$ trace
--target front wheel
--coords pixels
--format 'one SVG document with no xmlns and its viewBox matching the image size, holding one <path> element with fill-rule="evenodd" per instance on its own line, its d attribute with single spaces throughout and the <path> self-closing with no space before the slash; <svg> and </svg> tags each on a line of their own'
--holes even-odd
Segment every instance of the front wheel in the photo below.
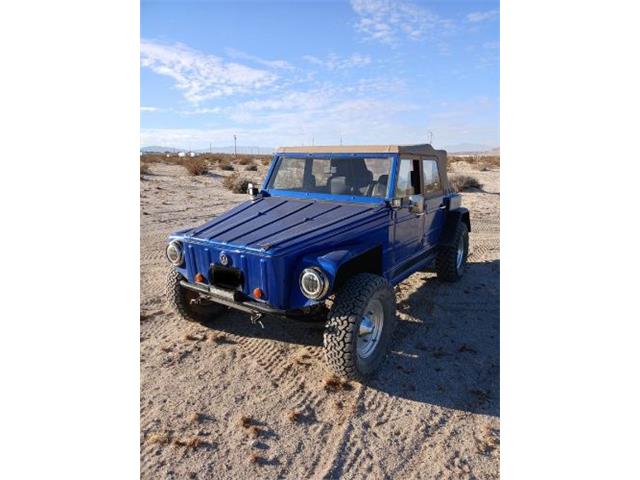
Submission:
<svg viewBox="0 0 640 480">
<path fill-rule="evenodd" d="M 226 307 L 216 303 L 206 300 L 197 292 L 187 289 L 180 285 L 180 281 L 184 279 L 177 271 L 171 269 L 168 274 L 165 293 L 167 301 L 172 310 L 180 317 L 185 320 L 193 322 L 204 323 L 221 313 Z"/>
<path fill-rule="evenodd" d="M 324 335 L 324 349 L 326 362 L 333 372 L 346 378 L 359 380 L 369 375 L 378 367 L 385 357 L 396 321 L 395 296 L 393 289 L 385 279 L 379 276 L 363 272 L 352 277 L 336 292 L 335 300 L 329 314 L 329 318 Z"/>
</svg>

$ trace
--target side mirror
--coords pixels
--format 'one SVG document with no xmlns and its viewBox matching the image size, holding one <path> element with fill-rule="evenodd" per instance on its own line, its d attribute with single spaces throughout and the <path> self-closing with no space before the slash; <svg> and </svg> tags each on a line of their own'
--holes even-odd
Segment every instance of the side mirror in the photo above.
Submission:
<svg viewBox="0 0 640 480">
<path fill-rule="evenodd" d="M 390 199 L 389 203 L 392 208 L 394 209 L 398 209 L 402 207 L 402 198 L 398 197 Z"/>
<path fill-rule="evenodd" d="M 260 190 L 251 183 L 249 183 L 247 189 L 247 193 L 253 198 L 254 198 L 258 195 L 259 191 Z"/>
<path fill-rule="evenodd" d="M 409 208 L 410 212 L 418 214 L 424 213 L 424 199 L 423 195 L 411 195 L 409 198 Z"/>
</svg>

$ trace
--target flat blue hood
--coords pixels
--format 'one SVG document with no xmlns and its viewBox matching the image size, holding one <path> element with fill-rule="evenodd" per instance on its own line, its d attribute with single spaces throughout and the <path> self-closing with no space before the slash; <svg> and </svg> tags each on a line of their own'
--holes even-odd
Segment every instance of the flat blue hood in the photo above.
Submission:
<svg viewBox="0 0 640 480">
<path fill-rule="evenodd" d="M 387 208 L 382 202 L 378 204 L 350 202 L 336 202 L 278 197 L 262 197 L 243 203 L 205 224 L 185 233 L 185 237 L 209 241 L 228 246 L 270 253 L 291 247 L 300 243 L 306 243 L 318 237 L 326 238 L 339 233 L 343 234 L 356 224 L 385 221 L 388 215 Z"/>
</svg>

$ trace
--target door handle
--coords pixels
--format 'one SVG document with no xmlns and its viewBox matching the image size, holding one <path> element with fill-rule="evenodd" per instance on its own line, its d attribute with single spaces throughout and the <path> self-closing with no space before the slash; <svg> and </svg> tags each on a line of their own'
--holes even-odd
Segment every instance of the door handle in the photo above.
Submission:
<svg viewBox="0 0 640 480">
<path fill-rule="evenodd" d="M 445 210 L 447 208 L 446 205 L 447 204 L 443 204 L 439 206 L 438 209 L 443 210 Z"/>
</svg>

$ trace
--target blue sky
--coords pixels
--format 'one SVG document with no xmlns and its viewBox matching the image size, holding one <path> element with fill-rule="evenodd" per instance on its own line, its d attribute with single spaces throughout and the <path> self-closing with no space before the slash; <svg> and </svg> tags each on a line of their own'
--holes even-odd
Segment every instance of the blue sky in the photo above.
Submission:
<svg viewBox="0 0 640 480">
<path fill-rule="evenodd" d="M 267 146 L 324 144 L 351 143 L 418 143 L 427 141 L 431 129 L 435 146 L 469 143 L 499 146 L 499 3 L 471 1 L 429 2 L 399 0 L 216 2 L 141 1 L 141 146 L 158 145 L 196 149 L 232 145 L 236 133 L 239 145 Z"/>
</svg>

